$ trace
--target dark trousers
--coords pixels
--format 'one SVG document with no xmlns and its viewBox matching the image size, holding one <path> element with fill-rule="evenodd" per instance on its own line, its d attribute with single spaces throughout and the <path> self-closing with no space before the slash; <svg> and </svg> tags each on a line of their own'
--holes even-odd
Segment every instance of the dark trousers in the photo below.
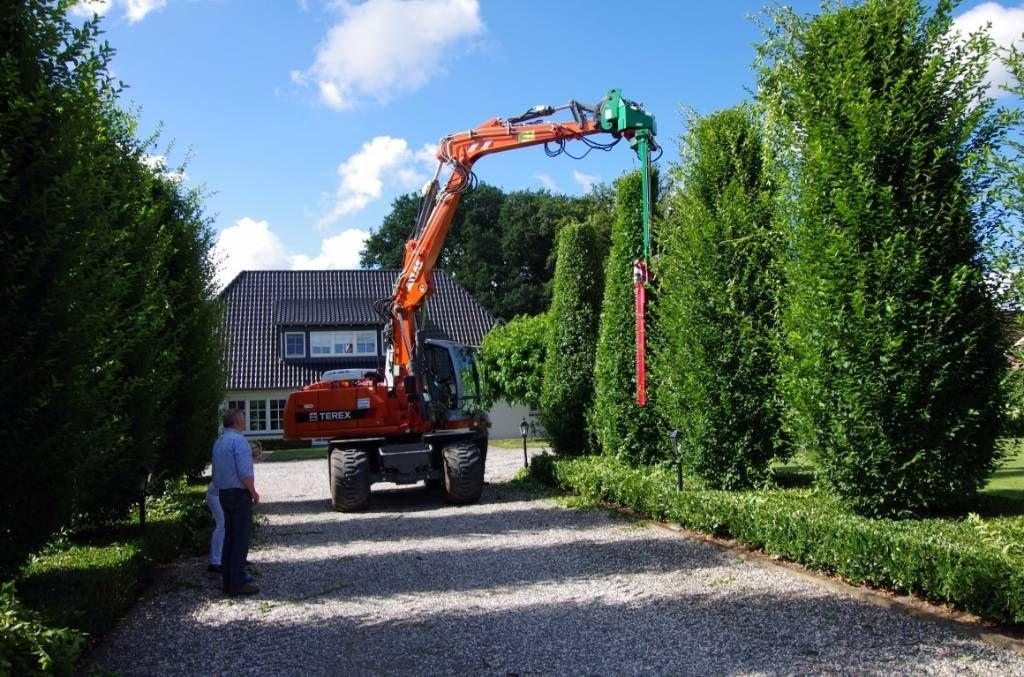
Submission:
<svg viewBox="0 0 1024 677">
<path fill-rule="evenodd" d="M 249 492 L 245 489 L 221 489 L 219 493 L 220 502 L 224 513 L 225 530 L 221 561 L 224 591 L 233 592 L 244 586 L 246 573 L 244 564 L 247 558 L 252 518 L 252 504 Z"/>
</svg>

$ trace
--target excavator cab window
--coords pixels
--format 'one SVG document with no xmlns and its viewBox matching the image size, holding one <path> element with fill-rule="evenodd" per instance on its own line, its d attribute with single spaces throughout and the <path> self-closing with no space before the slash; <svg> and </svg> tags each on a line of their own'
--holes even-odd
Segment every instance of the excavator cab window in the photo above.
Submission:
<svg viewBox="0 0 1024 677">
<path fill-rule="evenodd" d="M 469 347 L 460 346 L 453 349 L 453 357 L 458 371 L 460 388 L 460 409 L 466 413 L 476 413 L 481 409 L 480 384 L 475 358 L 473 351 Z"/>
<path fill-rule="evenodd" d="M 456 375 L 449 352 L 444 346 L 428 344 L 425 347 L 426 389 L 430 401 L 435 404 L 438 408 L 446 410 L 458 408 L 458 387 Z"/>
</svg>

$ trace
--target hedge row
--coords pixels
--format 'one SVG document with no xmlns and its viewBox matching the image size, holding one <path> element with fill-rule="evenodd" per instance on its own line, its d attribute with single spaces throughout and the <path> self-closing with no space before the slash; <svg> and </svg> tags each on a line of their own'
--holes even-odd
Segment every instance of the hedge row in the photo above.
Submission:
<svg viewBox="0 0 1024 677">
<path fill-rule="evenodd" d="M 615 503 L 656 519 L 672 522 L 693 530 L 728 538 L 814 569 L 831 573 L 855 584 L 868 584 L 951 604 L 987 618 L 1010 623 L 1024 623 L 1024 517 L 984 520 L 972 515 L 966 519 L 890 520 L 859 517 L 826 493 L 810 489 L 779 489 L 738 492 L 716 491 L 689 486 L 677 492 L 674 476 L 668 469 L 646 467 L 632 468 L 609 456 L 572 458 L 544 456 L 535 458 L 530 471 L 539 480 L 568 489 L 590 499 Z"/>
<path fill-rule="evenodd" d="M 197 552 L 207 545 L 212 521 L 205 503 L 205 485 L 190 485 L 182 480 L 169 483 L 164 495 L 147 500 L 147 523 L 144 531 L 139 530 L 137 521 L 127 521 L 114 527 L 81 531 L 55 540 L 26 564 L 14 587 L 6 583 L 0 596 L 0 674 L 71 674 L 75 663 L 85 645 L 84 636 L 104 634 L 129 609 L 149 582 L 155 564 L 168 561 L 184 552 Z"/>
</svg>

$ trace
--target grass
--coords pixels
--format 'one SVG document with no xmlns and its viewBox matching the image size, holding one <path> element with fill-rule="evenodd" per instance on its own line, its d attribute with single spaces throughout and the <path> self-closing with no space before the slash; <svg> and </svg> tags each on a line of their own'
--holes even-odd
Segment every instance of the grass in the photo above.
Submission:
<svg viewBox="0 0 1024 677">
<path fill-rule="evenodd" d="M 308 448 L 284 449 L 264 452 L 262 462 L 279 462 L 303 460 L 319 460 L 327 458 L 327 451 L 325 447 L 312 447 Z"/>
<path fill-rule="evenodd" d="M 492 447 L 506 449 L 522 449 L 523 443 L 522 438 L 513 438 L 511 439 L 493 439 L 489 440 L 489 446 Z M 549 446 L 548 440 L 540 438 L 531 438 L 527 439 L 527 448 L 539 448 Z"/>
<path fill-rule="evenodd" d="M 983 493 L 1007 499 L 1020 504 L 1020 512 L 1024 515 L 1024 439 L 1017 438 L 1003 441 L 1008 454 L 1002 465 L 993 475 L 989 483 L 984 489 Z"/>
</svg>

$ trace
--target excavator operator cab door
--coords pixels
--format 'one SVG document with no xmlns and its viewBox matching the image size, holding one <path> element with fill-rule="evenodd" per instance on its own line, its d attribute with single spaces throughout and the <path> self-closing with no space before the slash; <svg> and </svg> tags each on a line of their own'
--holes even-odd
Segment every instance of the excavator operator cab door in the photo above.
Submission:
<svg viewBox="0 0 1024 677">
<path fill-rule="evenodd" d="M 481 410 L 479 377 L 473 353 L 469 348 L 447 341 L 436 341 L 431 340 L 424 345 L 425 351 L 424 396 L 436 418 L 452 421 L 471 418 Z"/>
</svg>

